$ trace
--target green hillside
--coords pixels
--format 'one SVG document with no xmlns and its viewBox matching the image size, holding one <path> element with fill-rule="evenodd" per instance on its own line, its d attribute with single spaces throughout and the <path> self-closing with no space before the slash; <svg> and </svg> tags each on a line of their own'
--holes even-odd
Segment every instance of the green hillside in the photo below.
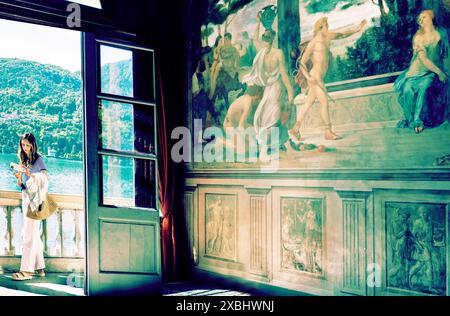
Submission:
<svg viewBox="0 0 450 316">
<path fill-rule="evenodd" d="M 82 159 L 82 82 L 79 72 L 72 73 L 57 66 L 18 59 L 0 58 L 0 119 L 0 153 L 16 153 L 20 135 L 26 132 L 33 132 L 37 138 L 41 153 L 47 154 L 49 147 L 55 149 L 58 157 L 73 159 Z M 126 63 L 118 63 L 114 65 L 115 73 L 115 81 L 121 83 L 120 89 L 128 91 L 132 89 L 130 82 L 131 70 L 126 67 Z M 111 65 L 105 65 L 102 70 L 102 74 L 109 72 Z M 106 81 L 102 84 L 113 84 Z"/>
<path fill-rule="evenodd" d="M 68 158 L 81 159 L 82 145 L 82 85 L 81 78 L 75 74 L 56 66 L 50 65 L 45 65 L 35 62 L 17 59 L 1 58 L 0 63 L 0 120 L 0 153 L 17 153 L 18 140 L 20 135 L 28 131 L 34 133 L 38 140 L 38 144 L 42 153 L 46 154 L 49 146 L 56 149 L 58 155 Z"/>
</svg>

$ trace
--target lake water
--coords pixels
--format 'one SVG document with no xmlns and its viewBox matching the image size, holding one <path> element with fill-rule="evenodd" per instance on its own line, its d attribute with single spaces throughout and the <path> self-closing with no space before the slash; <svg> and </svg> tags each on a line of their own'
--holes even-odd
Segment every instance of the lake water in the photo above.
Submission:
<svg viewBox="0 0 450 316">
<path fill-rule="evenodd" d="M 49 193 L 55 193 L 77 195 L 83 195 L 83 161 L 76 161 L 46 157 L 44 160 L 48 169 L 49 179 Z M 9 166 L 12 161 L 18 163 L 18 159 L 16 154 L 0 154 L 0 190 L 20 191 L 17 185 L 16 179 L 13 175 L 13 171 Z"/>
</svg>

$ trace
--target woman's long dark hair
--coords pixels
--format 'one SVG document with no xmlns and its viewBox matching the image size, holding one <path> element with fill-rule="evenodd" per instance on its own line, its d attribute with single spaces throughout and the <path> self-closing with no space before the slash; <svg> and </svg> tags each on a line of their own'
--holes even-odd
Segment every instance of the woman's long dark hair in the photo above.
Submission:
<svg viewBox="0 0 450 316">
<path fill-rule="evenodd" d="M 20 137 L 18 149 L 18 156 L 20 163 L 20 164 L 27 165 L 31 165 L 35 163 L 36 161 L 40 156 L 38 152 L 38 148 L 35 136 L 31 133 L 26 133 Z M 22 140 L 27 140 L 32 146 L 31 153 L 31 157 L 28 157 L 24 150 L 23 149 L 22 144 Z"/>
</svg>

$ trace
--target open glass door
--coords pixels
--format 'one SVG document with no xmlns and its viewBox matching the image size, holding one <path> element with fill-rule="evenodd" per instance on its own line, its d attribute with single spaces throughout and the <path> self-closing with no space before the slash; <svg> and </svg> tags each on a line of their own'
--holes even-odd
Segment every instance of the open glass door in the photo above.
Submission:
<svg viewBox="0 0 450 316">
<path fill-rule="evenodd" d="M 84 53 L 83 60 L 85 104 L 85 158 L 87 231 L 86 242 L 86 294 L 91 295 L 106 295 L 159 294 L 161 282 L 160 225 L 158 206 L 156 125 L 155 58 L 152 49 L 97 38 L 88 32 L 83 35 Z"/>
</svg>

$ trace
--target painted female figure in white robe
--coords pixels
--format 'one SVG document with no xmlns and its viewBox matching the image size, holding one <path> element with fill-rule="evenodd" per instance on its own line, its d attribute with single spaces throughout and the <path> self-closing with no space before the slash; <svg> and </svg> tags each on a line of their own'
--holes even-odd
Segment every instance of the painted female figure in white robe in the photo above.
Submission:
<svg viewBox="0 0 450 316">
<path fill-rule="evenodd" d="M 258 141 L 262 149 L 264 155 L 269 147 L 267 143 L 267 136 L 271 133 L 270 129 L 278 125 L 281 112 L 280 97 L 282 89 L 282 82 L 287 91 L 288 101 L 291 104 L 293 97 L 293 90 L 288 77 L 284 63 L 284 59 L 282 51 L 272 46 L 276 33 L 268 28 L 262 36 L 262 41 L 259 40 L 259 35 L 260 21 L 258 16 L 258 23 L 254 38 L 254 44 L 258 52 L 255 58 L 251 72 L 243 77 L 243 82 L 249 86 L 256 85 L 264 88 L 264 93 L 255 113 L 254 120 L 254 126 Z M 272 139 L 272 149 L 275 149 Z"/>
</svg>

